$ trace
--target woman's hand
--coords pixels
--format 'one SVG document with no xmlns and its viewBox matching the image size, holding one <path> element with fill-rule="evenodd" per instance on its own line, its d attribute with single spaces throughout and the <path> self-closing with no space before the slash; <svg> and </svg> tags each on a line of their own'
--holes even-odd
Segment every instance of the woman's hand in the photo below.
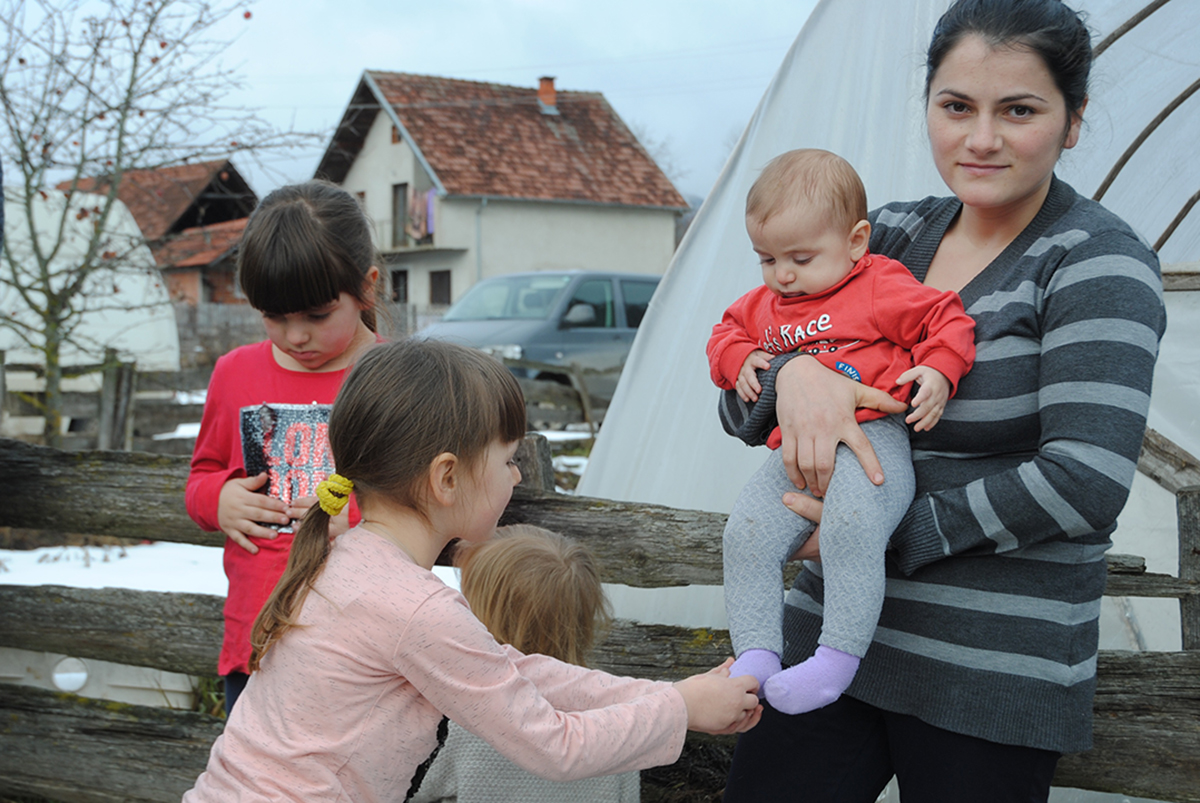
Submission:
<svg viewBox="0 0 1200 803">
<path fill-rule="evenodd" d="M 801 546 L 789 559 L 793 561 L 802 560 L 820 561 L 819 542 L 820 528 L 819 524 L 823 511 L 823 502 L 819 499 L 800 493 L 785 493 L 782 498 L 783 504 L 795 513 L 811 521 L 818 523 L 817 527 Z"/>
<path fill-rule="evenodd" d="M 730 679 L 729 668 L 734 660 L 731 656 L 721 665 L 708 672 L 677 681 L 674 685 L 684 698 L 688 716 L 688 729 L 716 735 L 732 734 L 747 731 L 760 721 L 762 707 L 757 696 L 758 682 L 752 675 L 745 675 Z"/>
<path fill-rule="evenodd" d="M 809 488 L 816 496 L 823 496 L 833 471 L 837 444 L 844 443 L 854 452 L 868 477 L 878 486 L 884 481 L 882 468 L 868 439 L 855 419 L 856 408 L 868 408 L 887 413 L 903 413 L 908 407 L 885 392 L 856 381 L 824 366 L 814 359 L 799 357 L 791 360 L 780 369 L 776 378 L 776 413 L 782 433 L 781 453 L 789 478 L 799 488 Z"/>
</svg>

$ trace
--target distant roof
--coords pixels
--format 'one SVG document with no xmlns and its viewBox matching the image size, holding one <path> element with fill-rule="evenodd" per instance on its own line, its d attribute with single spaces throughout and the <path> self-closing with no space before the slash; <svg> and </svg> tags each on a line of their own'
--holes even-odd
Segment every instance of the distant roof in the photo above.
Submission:
<svg viewBox="0 0 1200 803">
<path fill-rule="evenodd" d="M 206 226 L 202 226 L 186 229 L 168 238 L 160 245 L 152 249 L 159 268 L 203 267 L 214 263 L 229 253 L 240 240 L 248 219 L 247 217 Z"/>
<path fill-rule="evenodd" d="M 214 209 L 207 218 L 222 221 L 248 215 L 258 200 L 228 159 L 210 161 L 146 170 L 130 170 L 123 173 L 117 195 L 133 215 L 147 240 L 153 241 L 181 228 L 193 226 L 205 220 L 207 210 L 200 207 L 196 202 L 206 197 L 213 202 Z M 82 178 L 78 186 L 82 192 L 107 192 L 108 179 Z M 67 186 L 65 182 L 57 186 L 62 190 Z"/>
<path fill-rule="evenodd" d="M 550 90 L 554 113 L 546 113 L 538 89 L 403 73 L 366 71 L 317 170 L 317 175 L 341 183 L 347 174 L 382 103 L 390 106 L 406 137 L 433 173 L 432 179 L 451 196 L 479 196 L 686 209 L 685 200 L 600 93 Z"/>
</svg>

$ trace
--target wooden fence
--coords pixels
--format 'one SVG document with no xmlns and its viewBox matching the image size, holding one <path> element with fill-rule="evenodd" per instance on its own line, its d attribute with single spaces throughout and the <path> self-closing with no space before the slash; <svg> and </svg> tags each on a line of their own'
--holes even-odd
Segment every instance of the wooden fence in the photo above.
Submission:
<svg viewBox="0 0 1200 803">
<path fill-rule="evenodd" d="M 111 449 L 146 451 L 161 454 L 191 455 L 194 438 L 160 440 L 154 437 L 174 431 L 179 424 L 200 423 L 203 409 L 202 401 L 181 403 L 175 399 L 176 392 L 196 392 L 208 387 L 212 365 L 175 372 L 138 372 L 134 363 L 120 363 L 112 351 L 104 364 L 70 366 L 63 371 L 70 377 L 94 372 L 102 376 L 98 392 L 64 391 L 62 414 L 69 427 L 61 443 L 66 450 Z M 593 432 L 602 420 L 609 400 L 589 395 L 586 379 L 597 374 L 572 366 L 560 366 L 528 361 L 505 361 L 510 367 L 531 368 L 564 377 L 567 383 L 537 379 L 518 379 L 527 402 L 528 419 L 539 428 L 560 428 L 566 425 L 585 425 Z M 41 376 L 45 370 L 39 365 L 5 363 L 4 352 L 0 350 L 0 408 L 11 417 L 38 418 L 34 437 L 41 436 L 42 393 L 5 389 L 5 371 Z"/>
<path fill-rule="evenodd" d="M 1175 801 L 1200 801 L 1200 487 L 1200 472 L 1193 459 L 1150 433 L 1140 466 L 1177 494 L 1180 529 L 1180 576 L 1148 574 L 1141 558 L 1109 556 L 1109 595 L 1180 598 L 1185 650 L 1173 653 L 1101 652 L 1095 710 L 1095 749 L 1060 761 L 1056 784 Z M 198 713 L 115 703 L 0 683 L 0 794 L 38 795 L 68 802 L 177 801 L 205 766 L 209 747 L 223 721 Z M 67 452 L 0 439 L 0 527 L 220 545 L 222 537 L 200 531 L 183 510 L 186 458 L 122 452 Z M 207 595 L 0 585 L 0 646 L 59 653 L 201 675 L 213 675 L 221 637 L 221 598 Z M 553 494 L 551 462 L 544 438 L 532 435 L 517 454 L 524 475 L 503 522 L 531 522 L 586 540 L 605 566 L 604 581 L 644 587 L 720 584 L 723 515 Z M 595 664 L 614 673 L 674 679 L 718 664 L 731 650 L 725 631 L 621 622 L 598 651 Z M 727 756 L 732 740 L 720 741 Z"/>
</svg>

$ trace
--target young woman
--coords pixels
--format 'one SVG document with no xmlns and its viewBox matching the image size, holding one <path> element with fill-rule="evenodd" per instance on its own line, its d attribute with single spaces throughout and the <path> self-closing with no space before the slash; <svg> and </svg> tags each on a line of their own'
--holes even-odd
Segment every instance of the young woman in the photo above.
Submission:
<svg viewBox="0 0 1200 803">
<path fill-rule="evenodd" d="M 906 800 L 1045 801 L 1058 756 L 1090 747 L 1100 599 L 1107 579 L 1104 553 L 1135 473 L 1159 340 L 1165 325 L 1157 257 L 1124 222 L 1054 177 L 1055 162 L 1080 136 L 1091 60 L 1090 36 L 1076 13 L 1057 0 L 957 0 L 938 23 L 927 58 L 927 121 L 934 159 L 953 196 L 889 205 L 872 214 L 871 250 L 902 261 L 925 285 L 958 292 L 976 324 L 977 361 L 935 430 L 912 434 L 917 496 L 891 541 L 886 599 L 868 658 L 844 697 L 823 709 L 790 718 L 768 709 L 758 729 L 740 739 L 725 800 L 872 801 L 894 774 Z M 776 386 L 785 460 L 796 484 L 825 487 L 839 441 L 853 448 L 871 477 L 883 478 L 853 415 L 856 406 L 886 407 L 886 399 L 801 357 L 780 368 Z M 820 631 L 823 591 L 818 564 L 809 563 L 787 598 L 784 662 L 796 663 L 811 654 Z M 784 502 L 809 519 L 820 520 L 820 501 L 790 493 Z M 806 543 L 798 557 L 819 561 L 819 536 Z M 802 777 L 778 771 L 802 759 Z"/>
</svg>

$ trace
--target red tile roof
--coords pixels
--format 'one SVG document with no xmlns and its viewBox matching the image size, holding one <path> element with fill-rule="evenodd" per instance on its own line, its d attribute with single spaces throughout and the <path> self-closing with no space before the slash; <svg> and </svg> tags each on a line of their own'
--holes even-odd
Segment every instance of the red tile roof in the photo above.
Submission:
<svg viewBox="0 0 1200 803">
<path fill-rule="evenodd" d="M 556 94 L 557 115 L 543 113 L 538 102 L 538 89 L 402 73 L 370 71 L 364 75 L 376 84 L 449 194 L 660 207 L 687 208 L 687 203 L 600 93 L 559 90 Z"/>
<path fill-rule="evenodd" d="M 176 221 L 181 217 L 221 170 L 229 168 L 228 159 L 147 170 L 132 170 L 124 172 L 118 191 L 118 197 L 130 210 L 147 240 L 156 240 L 166 235 Z M 107 192 L 108 182 L 103 179 L 84 178 L 79 181 L 79 190 L 87 192 Z M 59 189 L 66 188 L 61 183 Z"/>
<path fill-rule="evenodd" d="M 170 237 L 152 250 L 159 268 L 204 267 L 217 261 L 229 252 L 240 240 L 248 219 L 247 217 L 220 223 L 186 229 L 176 235 Z"/>
</svg>

